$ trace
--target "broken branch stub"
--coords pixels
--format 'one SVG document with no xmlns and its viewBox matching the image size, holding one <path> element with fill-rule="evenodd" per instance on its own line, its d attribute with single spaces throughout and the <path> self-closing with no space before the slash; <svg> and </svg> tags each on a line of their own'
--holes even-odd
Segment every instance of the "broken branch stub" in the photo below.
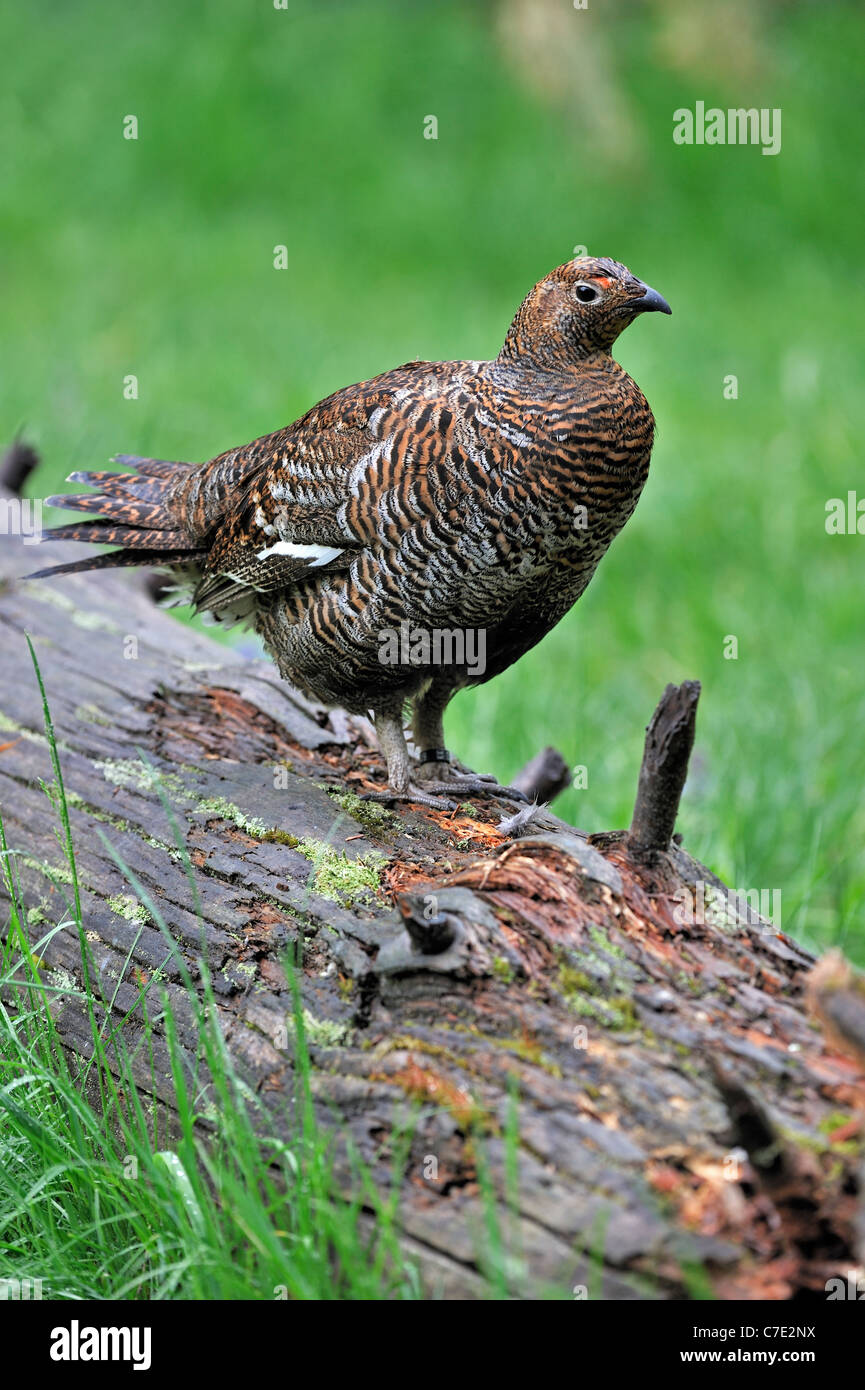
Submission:
<svg viewBox="0 0 865 1390">
<path fill-rule="evenodd" d="M 0 457 L 0 486 L 13 496 L 20 497 L 26 480 L 39 464 L 39 456 L 34 447 L 17 437 Z"/>
<path fill-rule="evenodd" d="M 655 711 L 647 731 L 634 811 L 628 837 L 629 848 L 639 853 L 667 851 L 671 842 L 695 734 L 696 711 L 701 687 L 698 681 L 685 681 L 680 686 L 668 685 Z"/>
<path fill-rule="evenodd" d="M 510 784 L 525 795 L 527 800 L 545 804 L 549 803 L 570 785 L 573 779 L 568 765 L 560 752 L 552 746 L 547 746 L 532 758 L 511 780 Z"/>
</svg>

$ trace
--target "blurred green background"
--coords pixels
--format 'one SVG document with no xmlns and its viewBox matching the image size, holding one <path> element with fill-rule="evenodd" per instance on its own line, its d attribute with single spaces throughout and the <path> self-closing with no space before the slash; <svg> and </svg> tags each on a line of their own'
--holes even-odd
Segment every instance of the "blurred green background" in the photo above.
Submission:
<svg viewBox="0 0 865 1390">
<path fill-rule="evenodd" d="M 782 891 L 782 927 L 814 945 L 836 944 L 865 960 L 862 784 L 865 778 L 862 630 L 864 537 L 826 535 L 825 502 L 865 483 L 861 338 L 865 22 L 859 4 L 592 0 L 583 12 L 566 0 L 502 0 L 496 3 L 250 2 L 44 3 L 2 13 L 2 361 L 0 438 L 23 429 L 45 458 L 33 493 L 56 491 L 71 468 L 98 467 L 116 450 L 196 461 L 285 424 L 329 391 L 409 359 L 494 356 L 524 292 L 577 246 L 622 260 L 670 299 L 673 319 L 642 319 L 621 338 L 616 354 L 646 392 L 659 422 L 652 474 L 639 508 L 580 603 L 552 635 L 505 676 L 453 703 L 447 741 L 462 758 L 505 779 L 547 741 L 588 770 L 588 788 L 562 796 L 556 809 L 589 831 L 628 823 L 645 725 L 666 681 L 696 676 L 704 683 L 695 756 L 680 823 L 687 846 L 737 887 Z M 672 111 L 695 104 L 782 108 L 783 145 L 775 158 L 754 147 L 675 146 Z M 273 269 L 273 247 L 287 245 L 289 269 Z M 124 400 L 123 377 L 138 377 L 139 400 Z M 139 140 L 123 139 L 123 118 L 138 117 Z M 724 377 L 738 377 L 738 400 L 724 399 Z M 438 140 L 423 139 L 426 116 L 438 117 Z M 723 658 L 726 636 L 738 637 L 738 660 Z"/>
</svg>

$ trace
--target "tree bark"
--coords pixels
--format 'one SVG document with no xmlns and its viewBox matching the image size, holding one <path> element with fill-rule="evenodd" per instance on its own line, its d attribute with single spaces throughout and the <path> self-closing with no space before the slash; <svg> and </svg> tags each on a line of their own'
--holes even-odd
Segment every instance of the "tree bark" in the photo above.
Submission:
<svg viewBox="0 0 865 1390">
<path fill-rule="evenodd" d="M 666 851 L 671 842 L 695 736 L 696 710 L 700 689 L 699 682 L 687 681 L 680 686 L 668 685 L 648 727 L 638 785 L 637 797 L 628 838 L 630 850 L 643 855 Z"/>
<path fill-rule="evenodd" d="M 516 1296 L 590 1284 L 597 1267 L 605 1299 L 688 1297 L 697 1265 L 717 1298 L 823 1296 L 824 1282 L 856 1261 L 857 1155 L 833 1136 L 861 1113 L 863 1070 L 807 1012 L 804 987 L 813 957 L 772 925 L 748 913 L 714 874 L 669 840 L 687 758 L 689 694 L 671 782 L 644 765 L 642 806 L 630 831 L 587 837 L 551 817 L 512 840 L 497 827 L 510 807 L 477 801 L 453 814 L 409 808 L 390 815 L 352 796 L 381 782 L 384 770 L 361 722 L 317 707 L 283 685 L 270 663 L 247 660 L 154 608 L 142 585 L 127 574 L 82 576 L 15 586 L 10 579 L 52 559 L 79 558 L 81 547 L 34 548 L 5 537 L 0 545 L 0 803 L 36 942 L 64 913 L 65 882 L 54 808 L 38 783 L 52 774 L 25 631 L 33 636 L 57 733 L 98 986 L 127 1037 L 142 1027 L 139 984 L 160 969 L 189 1057 L 197 1042 L 178 964 L 97 832 L 101 831 L 158 907 L 194 979 L 203 953 L 211 965 L 226 1042 L 238 1067 L 282 1126 L 292 1088 L 293 1008 L 281 958 L 297 950 L 317 1113 L 334 1135 L 337 1174 L 350 1189 L 349 1144 L 388 1191 L 396 1131 L 415 1124 L 398 1208 L 401 1233 L 432 1294 L 480 1296 L 484 1209 L 477 1164 L 487 1164 L 503 1228 L 525 1263 L 513 1282 Z M 138 1086 L 170 1115 L 175 1097 L 158 1027 L 155 1066 L 139 1052 Z M 82 985 L 77 933 L 57 932 L 43 952 L 55 980 Z M 68 1049 L 87 1055 L 91 1030 L 78 1000 L 60 995 L 55 1020 Z M 519 1182 L 508 1199 L 504 1167 L 511 1096 L 516 1101 Z M 328 879 L 325 845 L 347 859 L 337 867 Z M 191 884 L 174 829 L 195 868 Z"/>
</svg>

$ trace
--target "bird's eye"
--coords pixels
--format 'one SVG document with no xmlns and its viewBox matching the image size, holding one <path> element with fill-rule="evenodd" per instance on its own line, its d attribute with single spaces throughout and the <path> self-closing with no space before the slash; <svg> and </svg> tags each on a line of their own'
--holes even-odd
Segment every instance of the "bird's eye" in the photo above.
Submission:
<svg viewBox="0 0 865 1390">
<path fill-rule="evenodd" d="M 585 283 L 578 283 L 575 288 L 575 295 L 579 302 L 586 304 L 595 302 L 601 297 L 599 291 L 592 285 Z"/>
</svg>

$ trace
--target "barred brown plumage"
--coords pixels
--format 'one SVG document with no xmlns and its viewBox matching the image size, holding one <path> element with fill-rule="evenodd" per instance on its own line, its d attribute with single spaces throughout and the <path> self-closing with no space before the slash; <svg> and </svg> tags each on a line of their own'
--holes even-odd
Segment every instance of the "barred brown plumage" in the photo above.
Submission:
<svg viewBox="0 0 865 1390">
<path fill-rule="evenodd" d="M 620 332 L 642 311 L 671 312 L 665 301 L 615 260 L 583 257 L 560 266 L 536 285 L 520 307 L 497 357 L 493 361 L 412 362 L 329 396 L 292 425 L 198 466 L 119 455 L 134 471 L 72 474 L 97 492 L 48 499 L 55 505 L 96 513 L 100 520 L 56 528 L 48 536 L 116 544 L 123 548 L 39 574 L 131 563 L 169 565 L 197 607 L 224 621 L 253 622 L 284 677 L 323 703 L 374 714 L 392 796 L 441 805 L 440 793 L 495 790 L 493 781 L 456 774 L 443 752 L 442 714 L 456 690 L 498 675 L 540 640 L 564 615 L 586 588 L 603 553 L 634 510 L 647 476 L 655 423 L 644 395 L 609 353 Z M 407 701 L 413 705 L 414 742 L 426 760 L 412 770 L 401 720 Z M 484 661 L 470 660 L 459 634 L 483 634 Z M 429 639 L 436 634 L 450 635 L 446 661 Z"/>
</svg>

